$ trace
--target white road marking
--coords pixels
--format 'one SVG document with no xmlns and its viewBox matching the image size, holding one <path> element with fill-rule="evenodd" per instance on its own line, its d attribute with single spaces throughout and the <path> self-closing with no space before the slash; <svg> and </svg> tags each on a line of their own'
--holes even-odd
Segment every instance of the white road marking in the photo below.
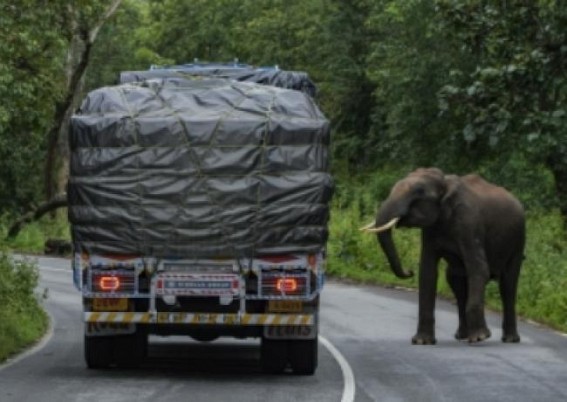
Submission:
<svg viewBox="0 0 567 402">
<path fill-rule="evenodd" d="M 41 266 L 39 269 L 40 273 L 42 271 L 61 272 L 69 273 L 70 275 L 72 274 L 72 270 L 69 268 L 58 268 L 45 266 Z"/>
<path fill-rule="evenodd" d="M 354 375 L 352 370 L 348 362 L 336 347 L 328 340 L 324 336 L 319 336 L 320 341 L 329 351 L 338 363 L 342 371 L 344 380 L 343 394 L 341 402 L 353 402 L 355 397 L 355 384 Z"/>
</svg>

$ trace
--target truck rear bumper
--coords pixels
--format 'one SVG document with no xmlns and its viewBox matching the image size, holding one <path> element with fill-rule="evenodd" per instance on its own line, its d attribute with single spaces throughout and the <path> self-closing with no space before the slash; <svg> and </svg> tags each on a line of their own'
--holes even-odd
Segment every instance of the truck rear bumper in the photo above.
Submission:
<svg viewBox="0 0 567 402">
<path fill-rule="evenodd" d="M 88 323 L 124 323 L 147 324 L 181 324 L 214 325 L 255 326 L 306 326 L 315 325 L 315 314 L 258 314 L 240 313 L 230 314 L 208 313 L 183 313 L 159 312 L 153 313 L 147 312 L 143 313 L 137 312 L 84 312 L 84 321 Z"/>
</svg>

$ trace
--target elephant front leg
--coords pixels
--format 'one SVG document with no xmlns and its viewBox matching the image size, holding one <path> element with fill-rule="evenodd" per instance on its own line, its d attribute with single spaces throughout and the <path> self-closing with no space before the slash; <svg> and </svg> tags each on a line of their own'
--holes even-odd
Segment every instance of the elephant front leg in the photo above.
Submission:
<svg viewBox="0 0 567 402">
<path fill-rule="evenodd" d="M 476 343 L 487 339 L 492 335 L 486 324 L 484 310 L 484 302 L 485 288 L 490 276 L 486 255 L 480 235 L 474 235 L 470 234 L 461 239 L 460 247 L 466 271 L 468 288 L 467 294 L 466 313 L 466 321 L 468 329 L 468 341 L 471 343 Z"/>
<path fill-rule="evenodd" d="M 480 273 L 476 273 L 468 277 L 468 298 L 466 308 L 466 320 L 468 328 L 468 342 L 473 343 L 480 342 L 490 338 L 491 334 L 486 323 L 484 311 L 484 297 L 485 289 L 488 279 L 488 274 L 484 275 Z"/>
<path fill-rule="evenodd" d="M 436 344 L 435 331 L 435 321 L 434 314 L 438 275 L 437 266 L 438 259 L 428 253 L 425 246 L 422 249 L 422 255 L 419 276 L 419 312 L 417 333 L 412 339 L 412 344 L 423 345 L 429 345 Z"/>
<path fill-rule="evenodd" d="M 455 338 L 458 340 L 467 340 L 469 333 L 466 318 L 466 308 L 468 288 L 467 279 L 465 275 L 465 268 L 461 265 L 456 266 L 451 264 L 447 267 L 446 277 L 447 281 L 455 296 L 458 308 L 459 324 L 458 328 L 455 334 Z"/>
</svg>

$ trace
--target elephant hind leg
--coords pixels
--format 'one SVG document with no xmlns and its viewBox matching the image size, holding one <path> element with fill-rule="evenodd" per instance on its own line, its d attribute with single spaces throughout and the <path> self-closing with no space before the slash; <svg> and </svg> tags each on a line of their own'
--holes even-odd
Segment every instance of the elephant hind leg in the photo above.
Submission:
<svg viewBox="0 0 567 402">
<path fill-rule="evenodd" d="M 508 343 L 513 343 L 520 342 L 520 337 L 517 330 L 517 324 L 515 307 L 518 283 L 521 264 L 524 256 L 520 255 L 514 257 L 510 262 L 500 277 L 499 286 L 503 309 L 503 319 L 502 328 L 503 330 L 502 341 Z"/>
<path fill-rule="evenodd" d="M 467 277 L 464 273 L 464 267 L 453 265 L 449 265 L 446 272 L 446 279 L 457 301 L 459 321 L 459 325 L 454 337 L 458 340 L 464 340 L 468 338 L 468 329 L 466 321 L 466 308 L 468 289 Z"/>
</svg>

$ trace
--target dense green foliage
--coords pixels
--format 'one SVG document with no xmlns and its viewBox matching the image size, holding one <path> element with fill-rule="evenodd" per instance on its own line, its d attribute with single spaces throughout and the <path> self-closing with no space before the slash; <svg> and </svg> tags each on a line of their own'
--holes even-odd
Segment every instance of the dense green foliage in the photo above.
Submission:
<svg viewBox="0 0 567 402">
<path fill-rule="evenodd" d="M 93 49 L 87 76 L 87 89 L 114 83 L 120 70 L 146 68 L 151 64 L 183 63 L 198 60 L 229 61 L 236 59 L 257 65 L 278 65 L 286 69 L 307 70 L 320 88 L 318 100 L 334 127 L 334 165 L 337 173 L 351 174 L 353 169 L 380 172 L 385 164 L 402 169 L 406 166 L 435 165 L 452 172 L 482 171 L 491 180 L 510 187 L 539 185 L 540 181 L 555 180 L 550 192 L 530 199 L 529 206 L 559 207 L 567 213 L 567 149 L 564 143 L 566 120 L 566 101 L 567 3 L 549 0 L 503 2 L 495 0 L 285 0 L 124 0 L 115 16 L 105 24 Z M 41 169 L 46 150 L 45 135 L 53 118 L 54 108 L 64 92 L 66 60 L 72 37 L 68 12 L 68 0 L 49 1 L 29 0 L 13 5 L 11 1 L 3 0 L 0 29 L 4 40 L 0 42 L 0 157 L 0 212 L 17 212 L 40 200 Z M 79 29 L 87 28 L 110 0 L 80 0 Z"/>
<path fill-rule="evenodd" d="M 47 326 L 47 318 L 40 306 L 39 297 L 34 293 L 38 280 L 38 274 L 37 267 L 30 262 L 14 260 L 11 256 L 4 251 L 0 251 L 0 363 L 15 351 L 19 350 L 28 345 L 43 334 Z"/>
<path fill-rule="evenodd" d="M 0 3 L 0 81 L 0 125 L 0 212 L 13 211 L 22 211 L 32 203 L 40 200 L 43 160 L 43 156 L 46 144 L 45 132 L 49 129 L 54 110 L 53 106 L 61 93 L 65 76 L 61 73 L 65 54 L 63 37 L 52 29 L 58 17 L 56 10 L 36 7 L 35 1 L 20 1 L 17 5 Z"/>
<path fill-rule="evenodd" d="M 516 193 L 529 211 L 528 248 L 519 303 L 523 313 L 565 329 L 567 305 L 561 290 L 566 276 L 563 251 L 567 245 L 564 223 L 567 212 L 567 126 L 566 98 L 567 42 L 567 1 L 557 0 L 123 0 L 117 13 L 103 25 L 91 53 L 84 90 L 114 83 L 120 70 L 144 69 L 153 64 L 238 60 L 256 65 L 277 65 L 288 70 L 307 70 L 320 89 L 317 100 L 333 125 L 333 167 L 337 182 L 337 195 L 334 202 L 330 243 L 330 272 L 368 281 L 393 282 L 394 278 L 387 270 L 373 238 L 361 235 L 356 228 L 368 222 L 393 181 L 419 166 L 437 166 L 448 172 L 462 174 L 475 171 Z M 16 215 L 42 201 L 46 159 L 54 138 L 47 138 L 59 109 L 68 95 L 69 56 L 78 36 L 88 31 L 111 0 L 0 0 L 0 212 L 5 226 Z M 45 230 L 54 226 L 47 221 L 27 228 L 8 246 L 41 251 Z M 399 232 L 396 240 L 408 266 L 418 260 L 417 232 Z M 64 155 L 58 154 L 56 168 L 64 165 Z M 68 235 L 57 223 L 54 233 Z"/>
</svg>

